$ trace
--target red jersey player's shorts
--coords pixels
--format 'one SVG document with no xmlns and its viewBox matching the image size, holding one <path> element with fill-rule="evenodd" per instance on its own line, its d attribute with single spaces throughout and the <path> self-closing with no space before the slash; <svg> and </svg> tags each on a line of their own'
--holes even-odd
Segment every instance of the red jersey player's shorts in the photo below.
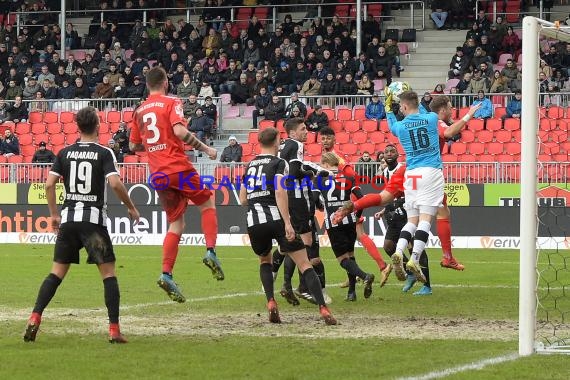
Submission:
<svg viewBox="0 0 570 380">
<path fill-rule="evenodd" d="M 192 201 L 195 205 L 200 205 L 206 202 L 212 196 L 212 192 L 208 188 L 201 184 L 200 177 L 194 168 L 180 173 L 173 173 L 168 175 L 168 187 L 163 190 L 157 190 L 160 202 L 167 215 L 168 222 L 171 223 L 179 219 L 185 212 L 188 205 L 188 200 Z"/>
</svg>

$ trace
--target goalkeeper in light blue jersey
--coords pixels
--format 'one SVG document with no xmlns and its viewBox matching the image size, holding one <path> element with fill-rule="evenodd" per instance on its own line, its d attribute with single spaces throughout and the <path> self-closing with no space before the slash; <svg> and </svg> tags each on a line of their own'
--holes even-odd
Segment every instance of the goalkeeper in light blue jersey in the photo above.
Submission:
<svg viewBox="0 0 570 380">
<path fill-rule="evenodd" d="M 420 259 L 428 239 L 432 221 L 443 201 L 444 193 L 444 180 L 442 170 L 442 162 L 439 145 L 438 122 L 438 115 L 433 112 L 420 114 L 417 94 L 412 91 L 403 92 L 400 96 L 400 111 L 404 116 L 404 120 L 398 121 L 392 110 L 392 93 L 387 89 L 385 106 L 389 128 L 392 133 L 397 136 L 406 154 L 406 170 L 404 186 L 405 203 L 404 207 L 407 213 L 408 221 L 402 230 L 396 248 L 396 252 L 392 257 L 395 266 L 403 270 L 403 252 L 413 239 L 412 259 L 406 264 L 407 269 L 420 281 L 425 283 L 426 279 L 420 265 Z"/>
</svg>

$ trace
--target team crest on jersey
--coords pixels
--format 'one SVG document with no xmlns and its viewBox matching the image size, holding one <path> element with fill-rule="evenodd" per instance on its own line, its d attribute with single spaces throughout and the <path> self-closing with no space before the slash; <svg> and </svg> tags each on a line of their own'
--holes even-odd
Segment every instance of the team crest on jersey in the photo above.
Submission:
<svg viewBox="0 0 570 380">
<path fill-rule="evenodd" d="M 179 102 L 177 102 L 175 109 L 176 114 L 182 118 L 184 118 L 184 113 L 182 104 Z"/>
</svg>

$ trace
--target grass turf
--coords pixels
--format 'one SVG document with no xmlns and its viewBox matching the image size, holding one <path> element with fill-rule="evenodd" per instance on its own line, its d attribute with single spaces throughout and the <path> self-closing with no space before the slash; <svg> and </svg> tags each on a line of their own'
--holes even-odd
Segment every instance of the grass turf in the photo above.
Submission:
<svg viewBox="0 0 570 380">
<path fill-rule="evenodd" d="M 439 251 L 430 252 L 434 294 L 426 298 L 401 293 L 401 285 L 393 276 L 385 288 L 374 287 L 372 299 L 364 300 L 361 287 L 357 288 L 360 299 L 355 303 L 343 303 L 345 290 L 331 285 L 328 291 L 333 299 L 332 310 L 343 326 L 327 327 L 318 321 L 315 307 L 306 303 L 297 308 L 291 307 L 277 297 L 284 322 L 283 326 L 273 326 L 266 322 L 264 297 L 260 292 L 257 258 L 246 248 L 219 248 L 227 280 L 218 283 L 201 263 L 201 251 L 196 248 L 182 248 L 174 275 L 190 302 L 182 305 L 171 303 L 155 283 L 160 269 L 160 247 L 117 247 L 117 269 L 121 290 L 123 329 L 130 341 L 129 345 L 117 346 L 105 344 L 105 317 L 101 282 L 94 267 L 86 265 L 74 266 L 46 311 L 37 342 L 25 345 L 21 338 L 26 317 L 33 305 L 39 285 L 49 270 L 53 248 L 49 246 L 5 245 L 0 255 L 1 268 L 0 285 L 4 289 L 0 302 L 1 315 L 0 340 L 2 355 L 0 374 L 2 378 L 76 377 L 169 378 L 345 378 L 392 378 L 419 375 L 510 353 L 517 351 L 516 337 L 518 265 L 518 251 L 457 250 L 456 255 L 468 268 L 461 273 L 439 267 Z M 556 379 L 568 378 L 568 370 L 560 356 L 535 356 L 450 376 L 457 379 L 542 378 Z M 323 249 L 328 284 L 339 284 L 346 277 L 328 249 Z M 216 321 L 238 314 L 246 324 L 242 332 L 221 322 L 216 332 Z M 421 340 L 413 338 L 403 326 L 417 324 L 417 331 L 431 327 L 435 332 Z M 378 273 L 375 264 L 360 248 L 356 256 L 364 270 Z M 469 330 L 481 325 L 481 334 L 462 335 L 462 329 L 452 330 L 466 321 Z M 355 334 L 334 335 L 335 329 L 346 331 L 355 320 Z M 493 327 L 498 339 L 484 335 L 487 327 Z M 376 336 L 366 336 L 366 330 L 373 327 L 380 331 Z M 385 323 L 390 330 L 384 335 L 377 323 Z M 152 323 L 165 327 L 161 331 L 150 330 Z M 188 314 L 192 317 L 186 332 L 184 319 Z M 141 320 L 148 320 L 146 325 L 133 328 Z M 314 319 L 303 329 L 305 317 Z M 201 330 L 200 318 L 209 329 Z M 169 325 L 176 325 L 176 329 L 168 332 Z"/>
</svg>

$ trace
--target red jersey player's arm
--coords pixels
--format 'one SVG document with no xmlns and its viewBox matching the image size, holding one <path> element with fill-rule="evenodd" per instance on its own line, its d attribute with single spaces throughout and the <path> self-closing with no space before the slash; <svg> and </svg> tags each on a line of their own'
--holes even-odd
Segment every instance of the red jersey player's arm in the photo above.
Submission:
<svg viewBox="0 0 570 380">
<path fill-rule="evenodd" d="M 439 132 L 444 138 L 448 139 L 458 134 L 464 128 L 467 123 L 463 118 L 459 120 L 454 122 L 453 124 L 446 128 L 439 128 Z M 481 103 L 471 107 L 467 115 L 469 115 L 469 120 L 481 106 Z"/>
<path fill-rule="evenodd" d="M 129 150 L 133 152 L 142 151 L 146 150 L 145 149 L 144 145 L 142 144 L 142 140 L 140 134 L 140 132 L 136 123 L 135 121 L 135 126 L 131 127 L 129 141 Z"/>
<path fill-rule="evenodd" d="M 191 145 L 195 149 L 201 152 L 206 152 L 211 159 L 216 159 L 217 152 L 215 149 L 211 148 L 204 144 L 197 138 L 191 133 L 188 130 L 183 124 L 179 123 L 173 126 L 173 130 L 176 137 L 177 137 L 185 143 Z"/>
</svg>

